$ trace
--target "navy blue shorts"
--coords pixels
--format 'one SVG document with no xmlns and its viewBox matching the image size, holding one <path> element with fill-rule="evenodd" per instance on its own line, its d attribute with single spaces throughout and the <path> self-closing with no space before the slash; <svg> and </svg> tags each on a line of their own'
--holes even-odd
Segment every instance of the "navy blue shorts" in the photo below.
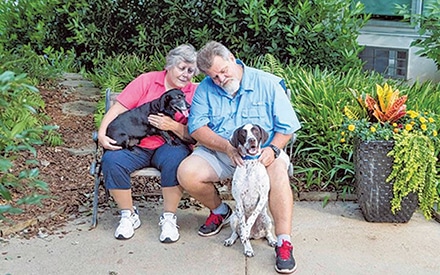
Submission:
<svg viewBox="0 0 440 275">
<path fill-rule="evenodd" d="M 112 151 L 113 150 L 106 150 L 102 158 L 102 170 L 104 178 L 105 186 L 108 189 L 131 189 L 131 181 L 130 174 L 135 171 L 147 167 L 154 167 L 161 171 L 161 187 L 169 187 L 176 186 L 179 184 L 176 176 L 178 167 L 182 160 L 188 156 L 191 152 L 191 150 L 187 145 L 181 144 L 183 145 L 172 146 L 166 143 L 155 150 L 151 150 L 134 146 L 133 150 L 124 149 Z"/>
</svg>

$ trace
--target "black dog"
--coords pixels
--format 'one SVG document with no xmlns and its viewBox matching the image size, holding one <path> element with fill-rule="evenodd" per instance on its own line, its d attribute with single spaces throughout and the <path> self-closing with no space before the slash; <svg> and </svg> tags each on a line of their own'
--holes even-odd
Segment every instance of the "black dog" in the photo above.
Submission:
<svg viewBox="0 0 440 275">
<path fill-rule="evenodd" d="M 107 127 L 106 135 L 117 142 L 111 145 L 117 145 L 126 148 L 132 149 L 132 147 L 138 144 L 143 137 L 154 135 L 159 135 L 163 137 L 168 144 L 173 145 L 181 144 L 181 140 L 176 136 L 170 132 L 161 130 L 155 127 L 148 122 L 148 116 L 151 114 L 156 114 L 161 113 L 174 119 L 175 112 L 179 112 L 188 117 L 188 110 L 190 106 L 186 101 L 184 93 L 180 90 L 176 89 L 171 89 L 166 92 L 159 98 L 127 111 L 118 115 Z"/>
</svg>

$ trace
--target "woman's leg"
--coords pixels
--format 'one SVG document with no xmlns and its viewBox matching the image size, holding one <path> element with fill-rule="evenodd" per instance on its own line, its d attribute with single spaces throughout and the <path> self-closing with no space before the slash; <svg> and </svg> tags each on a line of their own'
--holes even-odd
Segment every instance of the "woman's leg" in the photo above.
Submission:
<svg viewBox="0 0 440 275">
<path fill-rule="evenodd" d="M 106 188 L 110 190 L 111 195 L 121 210 L 121 219 L 115 233 L 115 237 L 118 239 L 126 239 L 131 238 L 134 234 L 134 230 L 138 228 L 141 223 L 138 214 L 133 205 L 131 193 L 131 181 L 130 174 L 134 171 L 143 167 L 150 165 L 150 159 L 153 151 L 148 150 L 144 150 L 136 147 L 132 150 L 128 150 L 106 151 L 103 156 L 102 161 L 102 169 Z"/>
<path fill-rule="evenodd" d="M 160 242 L 171 243 L 177 241 L 180 237 L 178 229 L 176 211 L 182 196 L 182 188 L 180 187 L 176 176 L 177 168 L 182 160 L 190 154 L 190 150 L 186 145 L 172 146 L 168 144 L 164 144 L 156 150 L 152 160 L 152 165 L 161 171 L 161 179 L 162 193 L 164 201 L 163 206 L 163 214 L 161 215 L 159 224 L 161 228 L 161 233 L 159 237 Z"/>
<path fill-rule="evenodd" d="M 161 181 L 162 193 L 164 201 L 163 207 L 165 212 L 176 213 L 177 208 L 182 196 L 182 189 L 179 185 L 176 174 L 177 174 L 177 169 L 183 159 L 184 159 L 190 154 L 191 150 L 185 145 L 172 146 L 166 143 L 158 148 L 155 152 L 152 158 L 152 165 L 161 171 Z"/>
</svg>

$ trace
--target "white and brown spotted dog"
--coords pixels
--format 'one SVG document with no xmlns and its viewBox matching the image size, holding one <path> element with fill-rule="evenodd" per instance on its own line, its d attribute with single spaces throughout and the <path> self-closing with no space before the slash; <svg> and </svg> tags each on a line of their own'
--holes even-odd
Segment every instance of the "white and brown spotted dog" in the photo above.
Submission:
<svg viewBox="0 0 440 275">
<path fill-rule="evenodd" d="M 236 204 L 236 208 L 231 217 L 230 224 L 232 229 L 232 233 L 230 237 L 224 241 L 224 246 L 229 246 L 233 245 L 239 236 L 244 246 L 244 254 L 248 257 L 254 256 L 254 252 L 249 239 L 258 239 L 264 237 L 267 239 L 268 243 L 272 247 L 276 245 L 276 241 L 272 233 L 272 221 L 267 211 L 268 198 L 270 189 L 269 177 L 265 167 L 258 159 L 261 153 L 261 147 L 268 138 L 267 132 L 257 124 L 246 124 L 235 130 L 231 139 L 231 144 L 236 147 L 243 158 L 244 162 L 244 166 L 237 166 L 232 181 L 232 194 Z"/>
</svg>

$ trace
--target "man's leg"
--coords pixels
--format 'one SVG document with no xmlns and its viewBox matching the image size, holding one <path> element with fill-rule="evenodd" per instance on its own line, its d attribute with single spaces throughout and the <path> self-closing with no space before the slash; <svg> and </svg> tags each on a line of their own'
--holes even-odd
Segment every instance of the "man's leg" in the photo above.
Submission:
<svg viewBox="0 0 440 275">
<path fill-rule="evenodd" d="M 184 160 L 179 166 L 177 175 L 180 185 L 192 196 L 197 200 L 210 209 L 211 212 L 204 225 L 201 226 L 198 232 L 200 236 L 211 236 L 217 234 L 223 226 L 229 223 L 229 219 L 232 212 L 231 208 L 226 204 L 222 202 L 214 183 L 220 180 L 218 175 L 222 173 L 215 170 L 209 161 L 216 161 L 215 167 L 220 168 L 218 160 L 214 160 L 210 155 L 207 159 L 198 155 L 193 154 Z"/>
<path fill-rule="evenodd" d="M 296 269 L 296 263 L 293 254 L 293 247 L 291 243 L 291 236 L 293 213 L 293 196 L 287 171 L 287 168 L 285 156 L 277 159 L 267 168 L 271 185 L 271 188 L 269 196 L 269 206 L 274 222 L 277 239 L 277 245 L 275 249 L 276 253 L 276 262 L 275 269 L 281 273 L 293 273 Z"/>
<path fill-rule="evenodd" d="M 216 189 L 213 182 L 220 181 L 216 173 L 208 161 L 197 155 L 192 155 L 182 161 L 178 169 L 177 177 L 180 184 L 188 193 L 205 206 L 211 210 L 217 208 L 222 202 Z"/>
<path fill-rule="evenodd" d="M 290 235 L 291 233 L 293 213 L 293 196 L 286 168 L 284 167 L 285 165 L 282 160 L 278 160 L 268 167 L 267 168 L 271 185 L 269 197 L 269 207 L 274 220 L 275 230 L 276 235 L 282 235 L 280 234 Z"/>
</svg>

